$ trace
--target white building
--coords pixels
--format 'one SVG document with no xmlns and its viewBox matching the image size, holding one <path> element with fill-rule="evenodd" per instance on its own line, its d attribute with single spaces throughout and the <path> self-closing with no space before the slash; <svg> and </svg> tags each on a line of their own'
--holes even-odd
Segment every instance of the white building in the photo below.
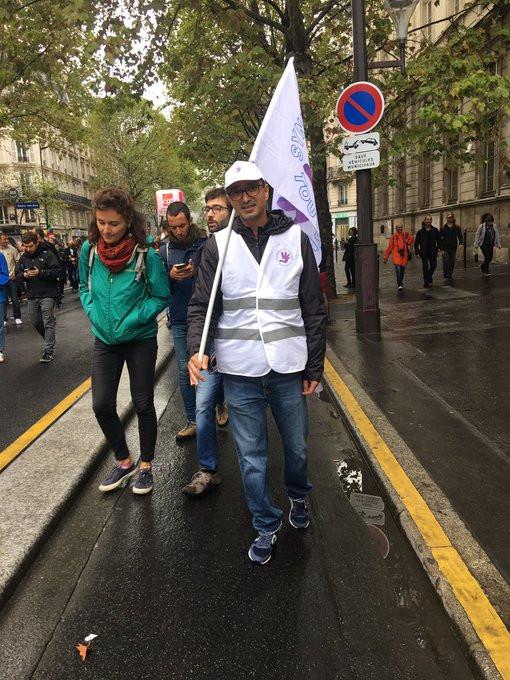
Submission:
<svg viewBox="0 0 510 680">
<path fill-rule="evenodd" d="M 62 142 L 58 147 L 42 147 L 35 143 L 28 146 L 15 141 L 6 135 L 0 141 L 0 228 L 6 228 L 15 235 L 39 226 L 45 228 L 50 225 L 54 232 L 64 237 L 85 234 L 90 220 L 91 194 L 89 183 L 92 172 L 90 154 L 87 148 Z M 55 187 L 56 191 L 45 202 L 42 181 Z M 29 208 L 16 207 L 17 205 L 33 201 L 35 195 L 39 208 Z M 15 198 L 14 189 L 19 197 Z"/>
</svg>

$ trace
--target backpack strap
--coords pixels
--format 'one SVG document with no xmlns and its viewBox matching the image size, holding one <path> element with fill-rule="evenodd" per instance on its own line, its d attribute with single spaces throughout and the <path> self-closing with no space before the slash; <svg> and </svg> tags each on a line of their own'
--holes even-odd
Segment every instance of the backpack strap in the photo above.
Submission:
<svg viewBox="0 0 510 680">
<path fill-rule="evenodd" d="M 135 269 L 136 274 L 135 279 L 136 281 L 140 281 L 142 275 L 146 281 L 147 280 L 146 273 L 146 255 L 148 251 L 147 247 L 143 248 L 137 247 L 136 251 L 138 255 L 136 262 Z"/>
<path fill-rule="evenodd" d="M 96 245 L 92 245 L 89 250 L 88 267 L 88 285 L 89 293 L 93 292 L 92 291 L 92 283 L 91 272 L 94 259 L 96 251 Z"/>
</svg>

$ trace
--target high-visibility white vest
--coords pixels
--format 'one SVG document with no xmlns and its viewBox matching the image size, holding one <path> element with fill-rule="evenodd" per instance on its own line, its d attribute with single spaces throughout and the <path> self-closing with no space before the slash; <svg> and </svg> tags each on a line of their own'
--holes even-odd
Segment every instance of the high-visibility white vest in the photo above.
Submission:
<svg viewBox="0 0 510 680">
<path fill-rule="evenodd" d="M 271 369 L 284 374 L 302 371 L 305 367 L 308 355 L 306 337 L 299 299 L 299 286 L 303 265 L 301 246 L 301 229 L 296 224 L 283 233 L 269 236 L 260 265 L 256 261 L 242 237 L 233 230 L 222 270 L 222 280 L 223 312 L 218 322 L 215 337 L 215 345 L 218 370 L 222 373 L 254 377 L 266 375 Z M 227 229 L 214 234 L 220 256 L 225 249 Z"/>
</svg>

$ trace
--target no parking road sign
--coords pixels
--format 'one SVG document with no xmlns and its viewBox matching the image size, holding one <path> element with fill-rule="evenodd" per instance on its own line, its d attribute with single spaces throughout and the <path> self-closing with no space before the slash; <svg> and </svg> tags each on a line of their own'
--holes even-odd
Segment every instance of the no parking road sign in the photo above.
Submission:
<svg viewBox="0 0 510 680">
<path fill-rule="evenodd" d="M 379 122 L 382 116 L 384 109 L 384 96 L 378 87 L 369 82 L 361 81 L 352 84 L 345 88 L 340 95 L 337 101 L 336 110 L 340 126 L 347 132 L 360 134 L 372 130 Z"/>
</svg>

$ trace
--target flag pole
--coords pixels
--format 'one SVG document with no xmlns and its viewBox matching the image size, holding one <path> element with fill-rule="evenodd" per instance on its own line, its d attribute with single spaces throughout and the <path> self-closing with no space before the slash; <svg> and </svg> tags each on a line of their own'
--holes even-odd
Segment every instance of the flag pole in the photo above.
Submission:
<svg viewBox="0 0 510 680">
<path fill-rule="evenodd" d="M 219 284 L 219 281 L 228 247 L 232 230 L 232 227 L 235 216 L 235 211 L 232 210 L 227 228 L 226 244 L 220 256 L 214 278 L 205 319 L 199 351 L 199 360 L 200 366 L 204 355 L 213 310 Z"/>
</svg>

